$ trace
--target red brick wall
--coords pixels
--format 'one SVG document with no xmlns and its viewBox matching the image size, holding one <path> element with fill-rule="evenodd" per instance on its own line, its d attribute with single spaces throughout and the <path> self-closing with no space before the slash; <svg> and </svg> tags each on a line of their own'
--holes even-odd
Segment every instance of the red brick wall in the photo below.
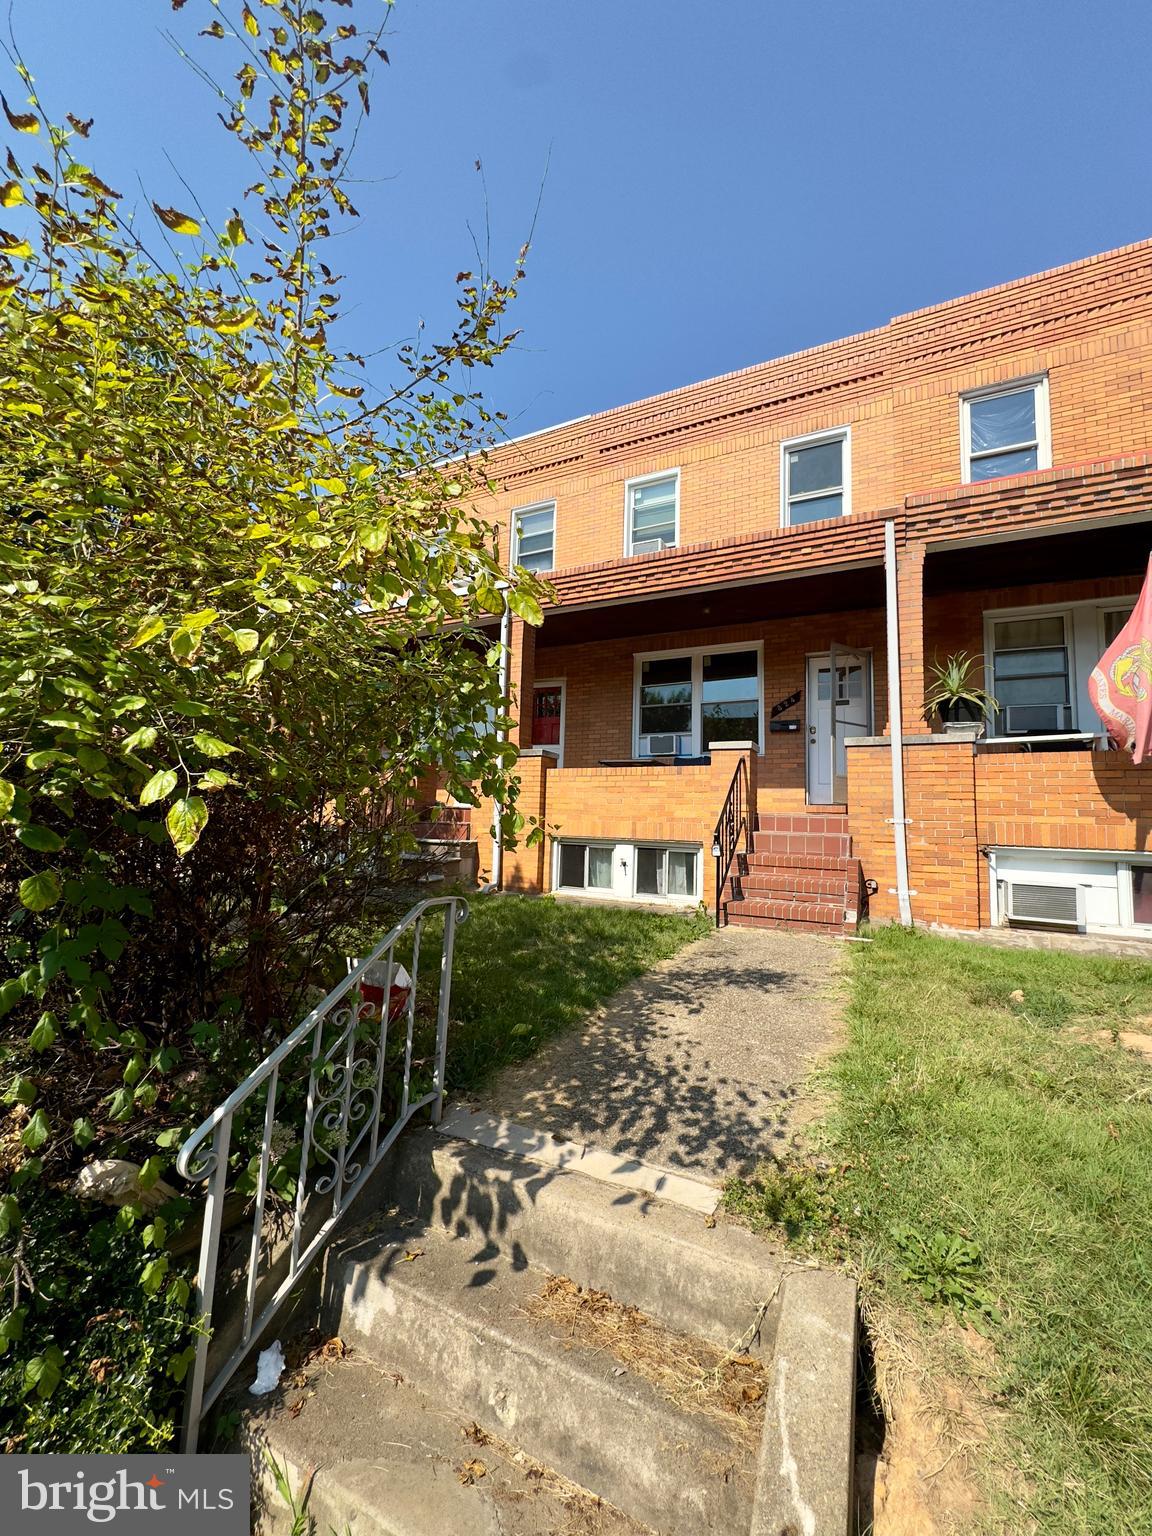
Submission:
<svg viewBox="0 0 1152 1536">
<path fill-rule="evenodd" d="M 715 752 L 709 765 L 675 767 L 569 768 L 552 771 L 547 780 L 547 817 L 550 833 L 564 840 L 588 838 L 626 842 L 695 843 L 703 847 L 702 894 L 709 901 L 713 868 L 710 849 L 713 833 L 741 755 L 749 767 L 753 815 L 755 811 L 755 763 L 751 755 L 723 749 Z M 545 885 L 551 885 L 551 857 L 545 864 Z"/>
<path fill-rule="evenodd" d="M 914 921 L 973 929 L 981 924 L 982 860 L 978 853 L 972 743 L 911 737 L 906 740 L 904 755 L 909 877 Z M 898 920 L 894 832 L 892 814 L 890 747 L 884 744 L 848 748 L 850 826 L 854 854 L 861 859 L 864 878 L 877 881 L 877 893 L 869 898 L 870 917 L 875 921 Z"/>
<path fill-rule="evenodd" d="M 975 929 L 988 921 L 987 865 L 978 850 L 989 845 L 1132 852 L 1152 849 L 1152 772 L 1134 766 L 1126 754 L 1069 751 L 1034 753 L 1005 749 L 973 750 L 971 742 L 914 741 L 905 742 L 905 788 L 912 912 L 916 922 Z M 877 921 L 896 921 L 894 830 L 891 824 L 891 758 L 886 744 L 849 749 L 850 824 L 854 852 L 862 861 L 864 877 L 876 880 L 879 890 L 870 900 L 870 915 Z"/>
<path fill-rule="evenodd" d="M 767 733 L 759 759 L 760 807 L 763 811 L 803 809 L 805 803 L 806 655 L 828 649 L 832 643 L 873 651 L 875 719 L 883 723 L 887 714 L 886 672 L 883 614 L 876 609 L 764 621 L 756 624 L 606 640 L 588 644 L 543 648 L 536 651 L 537 674 L 565 681 L 565 768 L 590 768 L 603 760 L 633 756 L 634 656 L 638 652 L 696 648 L 709 644 L 763 643 L 765 716 L 776 703 L 799 691 L 801 699 L 778 718 L 798 721 L 800 729 L 793 733 Z M 764 588 L 766 608 L 771 602 L 771 587 Z"/>
<path fill-rule="evenodd" d="M 617 409 L 497 448 L 486 466 L 498 490 L 477 505 L 499 531 L 504 549 L 512 508 L 547 499 L 557 500 L 557 569 L 619 559 L 623 553 L 624 483 L 630 476 L 681 469 L 681 545 L 745 536 L 780 526 L 780 443 L 787 438 L 846 424 L 852 428 L 852 508 L 865 515 L 900 503 L 908 492 L 952 486 L 961 479 L 958 396 L 966 390 L 1046 371 L 1049 377 L 1053 463 L 1064 465 L 1152 448 L 1152 241 L 896 318 L 881 328 Z"/>
<path fill-rule="evenodd" d="M 976 821 L 981 842 L 986 845 L 1112 850 L 1127 852 L 1147 851 L 1152 844 L 1152 774 L 1147 767 L 1135 767 L 1127 753 L 1095 752 L 1026 753 L 992 749 L 976 757 Z"/>
</svg>

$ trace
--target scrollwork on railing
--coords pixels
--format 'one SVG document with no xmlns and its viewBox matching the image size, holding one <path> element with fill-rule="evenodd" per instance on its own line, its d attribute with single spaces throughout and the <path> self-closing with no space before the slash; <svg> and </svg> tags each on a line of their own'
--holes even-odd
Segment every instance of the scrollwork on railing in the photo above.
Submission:
<svg viewBox="0 0 1152 1536">
<path fill-rule="evenodd" d="M 442 1105 L 455 930 L 467 917 L 467 904 L 459 897 L 437 897 L 416 905 L 186 1140 L 177 1158 L 177 1169 L 189 1182 L 207 1186 L 197 1286 L 200 1317 L 210 1326 L 201 1329 L 189 1385 L 184 1446 L 195 1449 L 199 1422 L 289 1295 L 298 1278 L 322 1250 L 336 1224 L 413 1114 L 428 1106 L 438 1121 Z M 230 1168 L 255 1185 L 242 1339 L 209 1383 L 206 1378 L 211 1316 Z M 413 1048 L 420 1005 L 421 934 L 429 911 L 438 909 L 445 915 L 442 944 L 421 1016 L 430 1026 L 431 1002 L 435 998 L 435 1070 L 431 1090 L 412 1097 Z M 290 1240 L 277 1261 L 286 1271 L 257 1315 L 257 1293 L 273 1286 L 273 1235 L 284 1241 L 286 1216 Z M 391 983 L 397 971 L 397 947 L 412 940 L 400 953 L 412 970 L 406 996 L 394 1006 Z M 361 987 L 383 962 L 385 982 L 380 1008 L 363 1004 Z M 292 1086 L 292 1065 L 304 1066 L 305 1101 L 298 1136 L 283 1119 L 292 1103 L 300 1115 L 300 1079 Z M 407 1026 L 396 1042 L 396 1093 L 389 1087 L 389 1024 L 402 1016 Z M 263 1089 L 263 1127 L 253 1152 L 254 1122 L 244 1108 Z M 291 1186 L 293 1170 L 296 1188 L 290 1211 L 278 1192 L 286 1171 Z M 265 1212 L 270 1193 L 280 1215 L 266 1228 Z M 230 1149 L 234 1130 L 243 1145 Z"/>
</svg>

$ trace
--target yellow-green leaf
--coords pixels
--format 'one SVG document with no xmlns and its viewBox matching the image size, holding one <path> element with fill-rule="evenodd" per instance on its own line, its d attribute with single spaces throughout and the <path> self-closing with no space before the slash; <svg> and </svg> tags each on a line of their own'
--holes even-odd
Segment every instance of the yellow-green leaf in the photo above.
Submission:
<svg viewBox="0 0 1152 1536">
<path fill-rule="evenodd" d="M 6 231 L 0 230 L 0 253 L 11 258 L 27 259 L 32 257 L 33 249 L 29 242 L 24 238 Z"/>
<path fill-rule="evenodd" d="M 10 124 L 15 131 L 37 134 L 40 130 L 40 122 L 34 113 L 23 114 L 13 113 L 5 97 L 0 94 L 0 104 Z"/>
<path fill-rule="evenodd" d="M 29 911 L 38 912 L 46 910 L 52 906 L 60 899 L 61 889 L 59 880 L 55 873 L 49 870 L 27 878 L 21 882 L 18 891 L 20 901 Z"/>
<path fill-rule="evenodd" d="M 247 243 L 247 238 L 246 228 L 241 217 L 237 214 L 227 220 L 225 228 L 227 237 L 235 247 Z"/>
<path fill-rule="evenodd" d="M 193 236 L 201 234 L 201 227 L 197 220 L 174 208 L 165 208 L 153 201 L 152 206 L 157 216 L 166 227 L 176 234 Z"/>
<path fill-rule="evenodd" d="M 209 322 L 210 328 L 222 335 L 233 335 L 238 334 L 251 327 L 256 321 L 258 317 L 258 312 L 254 307 L 238 314 L 226 315 Z"/>
<path fill-rule="evenodd" d="M 240 628 L 232 631 L 231 639 L 241 653 L 253 652 L 258 646 L 260 638 L 258 631 L 248 628 Z"/>
<path fill-rule="evenodd" d="M 165 627 L 164 620 L 158 615 L 152 615 L 142 621 L 132 639 L 128 642 L 127 649 L 132 649 L 142 646 L 164 632 Z"/>
<path fill-rule="evenodd" d="M 190 631 L 200 630 L 213 623 L 218 616 L 218 611 L 211 608 L 205 608 L 185 616 L 181 622 L 183 628 Z"/>
<path fill-rule="evenodd" d="M 178 779 L 176 771 L 170 769 L 157 771 L 144 786 L 140 793 L 139 802 L 142 806 L 147 806 L 165 798 L 175 789 Z"/>
<path fill-rule="evenodd" d="M 0 206 L 11 208 L 26 202 L 23 190 L 19 182 L 15 180 L 9 180 L 0 189 Z"/>
<path fill-rule="evenodd" d="M 243 25 L 250 36 L 254 37 L 258 37 L 260 33 L 259 25 L 254 15 L 247 5 L 244 5 L 242 12 Z"/>
<path fill-rule="evenodd" d="M 214 758 L 226 756 L 239 750 L 237 747 L 207 733 L 196 733 L 193 737 L 193 742 L 199 750 L 207 756 Z"/>
<path fill-rule="evenodd" d="M 179 855 L 183 856 L 195 846 L 208 819 L 208 808 L 201 796 L 191 796 L 177 800 L 168 813 L 165 822 L 169 835 Z"/>
<path fill-rule="evenodd" d="M 15 786 L 9 781 L 0 778 L 0 817 L 7 816 L 13 805 L 15 798 Z"/>
</svg>

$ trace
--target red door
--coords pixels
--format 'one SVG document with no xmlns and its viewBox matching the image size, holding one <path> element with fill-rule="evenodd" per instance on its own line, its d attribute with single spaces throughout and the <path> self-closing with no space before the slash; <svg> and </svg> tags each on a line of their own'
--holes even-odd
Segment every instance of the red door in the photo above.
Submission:
<svg viewBox="0 0 1152 1536">
<path fill-rule="evenodd" d="M 558 686 L 536 687 L 534 694 L 531 745 L 536 746 L 559 746 L 561 737 L 562 701 L 562 689 Z"/>
</svg>

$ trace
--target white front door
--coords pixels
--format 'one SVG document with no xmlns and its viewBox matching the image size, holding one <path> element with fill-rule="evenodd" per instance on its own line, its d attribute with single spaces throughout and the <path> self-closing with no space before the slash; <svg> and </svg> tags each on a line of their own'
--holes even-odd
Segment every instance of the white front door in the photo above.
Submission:
<svg viewBox="0 0 1152 1536">
<path fill-rule="evenodd" d="M 808 657 L 807 696 L 807 800 L 813 804 L 847 803 L 847 756 L 845 743 L 850 737 L 870 734 L 872 727 L 872 687 L 870 655 L 834 646 L 829 654 Z"/>
</svg>

